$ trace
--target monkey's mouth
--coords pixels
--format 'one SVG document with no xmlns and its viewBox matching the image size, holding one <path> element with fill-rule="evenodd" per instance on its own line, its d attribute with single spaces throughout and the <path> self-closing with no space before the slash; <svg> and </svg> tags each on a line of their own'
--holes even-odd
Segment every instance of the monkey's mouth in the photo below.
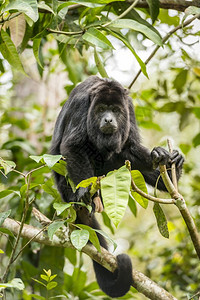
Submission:
<svg viewBox="0 0 200 300">
<path fill-rule="evenodd" d="M 102 133 L 107 134 L 112 134 L 117 131 L 117 127 L 115 126 L 109 125 L 111 124 L 107 124 L 103 126 L 100 128 L 100 129 Z"/>
</svg>

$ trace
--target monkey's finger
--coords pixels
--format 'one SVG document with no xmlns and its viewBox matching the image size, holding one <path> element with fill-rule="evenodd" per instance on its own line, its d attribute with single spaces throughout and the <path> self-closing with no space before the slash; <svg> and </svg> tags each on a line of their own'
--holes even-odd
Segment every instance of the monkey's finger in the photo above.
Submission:
<svg viewBox="0 0 200 300">
<path fill-rule="evenodd" d="M 172 161 L 177 158 L 177 157 L 182 156 L 179 152 L 178 150 L 173 150 L 173 152 L 171 154 L 171 159 Z"/>
<path fill-rule="evenodd" d="M 181 158 L 177 164 L 176 163 L 177 168 L 181 168 L 185 160 L 184 157 L 181 157 Z"/>
<path fill-rule="evenodd" d="M 168 163 L 171 159 L 171 155 L 168 151 L 161 147 L 157 147 L 152 150 L 152 155 L 153 163 L 159 163 L 157 164 L 167 165 Z"/>
<path fill-rule="evenodd" d="M 173 153 L 172 152 L 172 156 L 171 163 L 175 163 L 177 166 L 181 166 L 182 165 L 184 161 L 184 157 L 177 151 Z"/>
</svg>

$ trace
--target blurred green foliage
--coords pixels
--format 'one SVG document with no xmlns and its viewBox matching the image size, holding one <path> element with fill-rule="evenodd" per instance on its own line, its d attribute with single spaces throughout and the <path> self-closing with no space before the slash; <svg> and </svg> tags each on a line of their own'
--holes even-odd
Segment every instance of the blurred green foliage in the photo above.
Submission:
<svg viewBox="0 0 200 300">
<path fill-rule="evenodd" d="M 181 23 L 184 14 L 156 8 L 159 13 L 158 18 L 150 5 L 150 10 L 142 9 L 133 10 L 124 17 L 137 23 L 134 31 L 132 25 L 125 29 L 104 25 L 110 22 L 127 9 L 130 4 L 123 1 L 113 3 L 105 0 L 84 2 L 76 1 L 71 2 L 51 1 L 7 1 L 0 1 L 0 50 L 1 54 L 0 61 L 0 157 L 6 160 L 14 161 L 19 171 L 25 173 L 38 167 L 37 163 L 28 157 L 32 155 L 41 155 L 48 152 L 54 123 L 59 109 L 75 85 L 87 77 L 98 72 L 103 76 L 109 75 L 109 58 L 116 55 L 115 45 L 142 57 L 142 52 L 149 53 L 147 38 L 142 32 L 142 25 L 150 29 L 148 38 L 152 41 L 155 36 L 160 42 L 160 34 Z M 156 145 L 166 145 L 166 137 L 171 137 L 174 141 L 175 148 L 179 147 L 185 156 L 184 172 L 180 184 L 180 191 L 184 196 L 197 225 L 200 229 L 200 164 L 199 157 L 200 135 L 200 58 L 195 51 L 200 36 L 197 22 L 194 27 L 190 26 L 175 34 L 152 60 L 148 70 L 149 80 L 144 77 L 139 78 L 131 94 L 135 107 L 138 124 L 142 132 L 144 144 L 150 148 Z M 162 237 L 156 226 L 156 222 L 151 205 L 145 210 L 138 206 L 130 207 L 133 214 L 128 211 L 115 236 L 120 238 L 120 243 L 133 259 L 133 266 L 144 272 L 179 299 L 187 299 L 199 291 L 200 267 L 185 225 L 175 207 L 170 206 L 162 207 L 168 220 L 169 240 Z M 109 299 L 98 288 L 91 270 L 89 260 L 72 249 L 59 249 L 40 245 L 34 242 L 26 247 L 22 254 L 10 270 L 9 279 L 20 277 L 25 285 L 25 290 L 7 289 L 6 299 L 35 299 L 29 295 L 35 293 L 44 297 L 46 292 L 45 288 L 34 282 L 33 277 L 38 279 L 43 269 L 50 270 L 57 275 L 55 280 L 59 285 L 50 291 L 51 296 L 64 295 L 69 299 Z M 0 172 L 0 212 L 11 209 L 11 217 L 20 221 L 24 206 L 24 199 L 19 197 L 18 192 L 24 184 L 24 179 L 14 172 L 9 172 L 6 178 Z M 45 182 L 46 190 L 37 185 L 30 190 L 29 198 L 39 210 L 51 219 L 54 215 L 52 190 L 53 182 L 48 168 L 44 168 L 33 173 L 32 178 L 35 184 Z M 0 248 L 5 252 L 0 254 L 1 273 L 6 268 L 15 238 L 0 231 Z M 146 299 L 132 288 L 129 294 L 123 299 Z M 111 222 L 104 211 L 102 219 L 113 235 L 114 230 Z M 25 222 L 39 227 L 37 222 L 32 216 L 29 208 Z M 141 59 L 135 55 L 139 64 L 145 74 L 146 69 Z M 75 32 L 75 34 L 54 33 L 53 30 L 65 32 Z M 14 191 L 6 195 L 1 193 L 6 189 Z M 154 28 L 149 22 L 150 16 L 155 22 Z M 21 238 L 19 248 L 27 242 Z M 130 82 L 135 73 L 129 75 Z M 191 41 L 185 39 L 190 36 Z M 191 298 L 197 300 L 198 296 Z"/>
</svg>

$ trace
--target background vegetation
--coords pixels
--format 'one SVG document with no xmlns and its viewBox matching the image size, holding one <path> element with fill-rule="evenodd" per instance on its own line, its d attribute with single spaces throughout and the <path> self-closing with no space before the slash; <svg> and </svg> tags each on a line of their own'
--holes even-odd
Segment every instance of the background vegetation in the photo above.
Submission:
<svg viewBox="0 0 200 300">
<path fill-rule="evenodd" d="M 200 224 L 200 166 L 199 155 L 200 133 L 200 23 L 198 19 L 181 29 L 183 22 L 200 13 L 197 1 L 192 1 L 196 7 L 175 7 L 172 1 L 160 1 L 152 1 L 148 0 L 145 8 L 141 8 L 140 1 L 131 2 L 125 1 L 112 2 L 108 0 L 69 1 L 43 0 L 0 1 L 0 96 L 0 157 L 7 161 L 14 161 L 17 170 L 24 174 L 38 167 L 37 163 L 30 158 L 31 155 L 41 155 L 48 152 L 54 123 L 60 107 L 76 84 L 91 75 L 98 74 L 111 77 L 130 87 L 138 123 L 143 139 L 143 144 L 151 148 L 157 145 L 166 146 L 167 136 L 173 140 L 174 148 L 179 148 L 185 156 L 184 171 L 178 188 L 184 196 L 198 228 Z M 128 210 L 116 233 L 105 214 L 98 218 L 106 223 L 104 229 L 119 244 L 115 253 L 127 251 L 132 258 L 134 268 L 140 270 L 179 299 L 198 299 L 199 295 L 191 297 L 199 292 L 200 266 L 185 225 L 175 206 L 163 206 L 167 218 L 170 236 L 168 240 L 159 234 L 151 203 L 146 210 L 137 204 L 137 209 Z M 47 299 L 51 296 L 54 300 L 57 295 L 64 299 L 107 299 L 108 297 L 98 290 L 91 267 L 89 258 L 73 250 L 45 246 L 32 242 L 23 251 L 16 261 L 10 265 L 6 282 L 15 278 L 21 278 L 25 286 L 23 290 L 19 289 L 21 283 L 14 283 L 19 288 L 6 288 L 5 299 L 36 299 L 31 294 L 38 294 L 37 299 Z M 45 168 L 33 173 L 29 195 L 29 206 L 26 213 L 26 222 L 39 227 L 38 223 L 31 215 L 32 204 L 52 220 L 55 212 L 52 204 L 58 196 L 53 188 L 51 172 Z M 26 200 L 24 177 L 13 171 L 4 176 L 5 166 L 0 171 L 0 212 L 11 210 L 10 217 L 16 220 L 21 220 Z M 5 272 L 16 240 L 10 231 L 0 228 L 0 253 L 1 276 Z M 146 299 L 143 295 L 132 289 L 125 299 Z M 150 61 L 147 70 L 144 62 L 155 48 L 155 43 L 159 49 Z M 180 29 L 175 31 L 162 47 L 162 37 L 180 25 Z M 20 239 L 15 254 L 26 244 L 27 240 Z M 131 85 L 132 81 L 141 67 L 143 74 Z M 172 9 L 162 9 L 163 2 L 170 3 Z M 47 287 L 52 281 L 57 282 Z M 57 274 L 56 279 L 50 276 Z"/>
</svg>

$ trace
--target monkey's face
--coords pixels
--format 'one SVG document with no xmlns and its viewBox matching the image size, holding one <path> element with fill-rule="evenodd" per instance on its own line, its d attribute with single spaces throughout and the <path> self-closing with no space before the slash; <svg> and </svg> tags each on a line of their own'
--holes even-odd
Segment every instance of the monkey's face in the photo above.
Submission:
<svg viewBox="0 0 200 300">
<path fill-rule="evenodd" d="M 100 104 L 96 107 L 96 114 L 97 118 L 98 126 L 101 132 L 105 134 L 112 134 L 118 130 L 118 120 L 120 116 L 120 107 L 116 105 L 112 105 Z"/>
<path fill-rule="evenodd" d="M 119 89 L 118 87 L 111 87 L 104 83 L 104 85 L 94 89 L 90 96 L 90 104 L 87 116 L 87 133 L 90 141 L 97 147 L 99 151 L 105 153 L 106 151 L 110 153 L 112 152 L 119 153 L 127 139 L 129 132 L 129 116 L 128 99 L 123 89 Z"/>
</svg>

